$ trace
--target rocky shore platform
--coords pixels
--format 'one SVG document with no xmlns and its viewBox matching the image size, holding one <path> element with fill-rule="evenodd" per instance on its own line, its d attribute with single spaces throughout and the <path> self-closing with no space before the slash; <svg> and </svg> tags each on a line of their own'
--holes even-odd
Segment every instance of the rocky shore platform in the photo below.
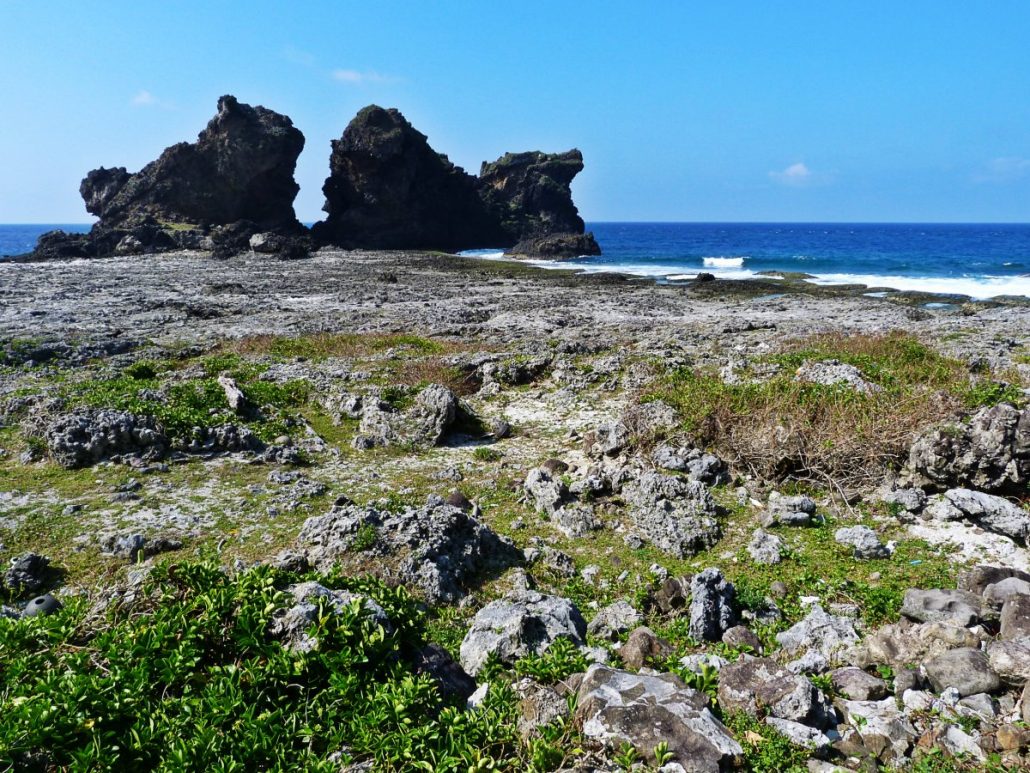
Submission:
<svg viewBox="0 0 1030 773">
<path fill-rule="evenodd" d="M 863 288 L 824 288 L 789 280 L 660 284 L 613 274 L 587 275 L 429 252 L 370 252 L 323 248 L 298 261 L 248 251 L 221 261 L 199 251 L 0 265 L 0 761 L 17 769 L 118 768 L 369 770 L 1025 770 L 1030 763 L 1030 411 L 1030 306 L 1013 302 L 930 305 L 921 297 L 870 298 Z"/>
</svg>

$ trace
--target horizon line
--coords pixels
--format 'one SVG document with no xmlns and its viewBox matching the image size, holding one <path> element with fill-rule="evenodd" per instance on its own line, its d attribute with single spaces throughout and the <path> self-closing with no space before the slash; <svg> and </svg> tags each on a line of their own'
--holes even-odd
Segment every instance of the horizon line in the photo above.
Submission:
<svg viewBox="0 0 1030 773">
<path fill-rule="evenodd" d="M 1030 221 L 986 221 L 942 220 L 938 221 L 910 220 L 585 220 L 585 225 L 766 225 L 948 225 L 1005 226 L 1009 225 L 1030 226 Z M 0 227 L 11 226 L 94 226 L 97 222 L 76 222 L 72 221 L 60 222 L 44 222 L 0 222 Z M 307 226 L 321 221 L 298 221 Z"/>
</svg>

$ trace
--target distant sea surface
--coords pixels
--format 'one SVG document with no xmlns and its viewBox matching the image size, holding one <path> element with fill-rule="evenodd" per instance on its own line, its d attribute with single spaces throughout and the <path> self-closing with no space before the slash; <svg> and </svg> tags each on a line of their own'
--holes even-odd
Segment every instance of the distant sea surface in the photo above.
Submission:
<svg viewBox="0 0 1030 773">
<path fill-rule="evenodd" d="M 672 282 L 688 281 L 703 271 L 725 278 L 751 278 L 763 272 L 796 272 L 811 275 L 811 281 L 824 284 L 859 283 L 872 288 L 964 295 L 984 299 L 1001 295 L 1030 296 L 1030 224 L 798 224 L 726 223 L 617 223 L 588 223 L 602 248 L 604 255 L 568 261 L 533 261 L 545 267 L 577 267 L 589 272 L 615 271 Z M 58 228 L 76 232 L 88 231 L 89 224 L 58 225 L 0 225 L 0 256 L 30 252 L 41 233 Z M 487 258 L 500 257 L 500 249 L 481 249 L 464 253 Z"/>
<path fill-rule="evenodd" d="M 577 267 L 590 272 L 614 271 L 674 282 L 687 281 L 703 271 L 721 278 L 751 278 L 762 272 L 797 272 L 812 275 L 811 281 L 823 284 L 856 283 L 875 288 L 963 295 L 981 299 L 1004 295 L 1030 296 L 1030 224 L 892 224 L 632 223 L 588 223 L 605 254 L 571 261 L 533 261 L 540 265 L 557 268 Z M 500 250 L 473 250 L 465 254 L 499 258 Z"/>
<path fill-rule="evenodd" d="M 30 251 L 35 247 L 38 237 L 45 232 L 53 230 L 63 230 L 70 233 L 84 233 L 90 230 L 92 224 L 0 224 L 0 259 L 7 256 L 22 254 Z"/>
</svg>

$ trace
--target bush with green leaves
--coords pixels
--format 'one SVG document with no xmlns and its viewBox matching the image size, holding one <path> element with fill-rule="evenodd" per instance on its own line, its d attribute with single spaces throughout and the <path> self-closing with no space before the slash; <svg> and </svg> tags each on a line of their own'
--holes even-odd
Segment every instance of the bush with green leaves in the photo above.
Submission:
<svg viewBox="0 0 1030 773">
<path fill-rule="evenodd" d="M 444 700 L 430 677 L 412 673 L 408 656 L 423 643 L 424 612 L 407 592 L 372 580 L 314 577 L 330 587 L 347 589 L 374 598 L 388 614 L 393 630 L 385 631 L 359 603 L 335 614 L 325 605 L 309 632 L 320 644 L 311 652 L 294 652 L 268 633 L 276 610 L 294 603 L 284 588 L 298 577 L 265 567 L 230 576 L 208 563 L 159 566 L 148 579 L 143 601 L 132 608 L 90 616 L 85 601 L 71 601 L 55 616 L 0 621 L 0 769 L 219 770 L 338 770 L 342 763 L 372 761 L 376 770 L 522 770 L 548 767 L 564 758 L 546 738 L 568 738 L 559 727 L 531 744 L 520 743 L 516 731 L 516 699 L 504 683 L 497 683 L 477 711 L 469 712 Z"/>
</svg>

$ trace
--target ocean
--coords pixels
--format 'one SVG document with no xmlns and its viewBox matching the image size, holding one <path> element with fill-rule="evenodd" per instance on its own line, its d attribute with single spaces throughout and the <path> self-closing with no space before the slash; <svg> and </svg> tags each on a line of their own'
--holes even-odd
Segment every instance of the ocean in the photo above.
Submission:
<svg viewBox="0 0 1030 773">
<path fill-rule="evenodd" d="M 813 282 L 825 284 L 858 283 L 874 288 L 962 295 L 980 299 L 1005 295 L 1030 296 L 1030 224 L 849 224 L 755 223 L 616 223 L 588 223 L 605 253 L 601 256 L 562 261 L 532 261 L 539 265 L 556 268 L 576 267 L 590 272 L 615 271 L 673 282 L 686 281 L 705 271 L 722 278 L 751 278 L 762 272 L 796 272 L 811 275 Z M 500 250 L 474 250 L 465 254 L 499 258 Z"/>
<path fill-rule="evenodd" d="M 816 283 L 861 283 L 873 290 L 885 288 L 969 296 L 980 299 L 1003 295 L 1030 296 L 1030 224 L 882 224 L 624 223 L 588 223 L 605 253 L 601 256 L 567 261 L 532 261 L 546 267 L 577 267 L 589 272 L 616 271 L 670 282 L 687 281 L 703 271 L 725 278 L 751 278 L 763 272 L 795 272 L 809 274 Z M 69 225 L 0 225 L 0 256 L 31 251 L 39 234 L 49 230 L 86 231 L 89 224 Z M 500 249 L 481 249 L 463 253 L 488 258 L 500 256 Z"/>
</svg>

